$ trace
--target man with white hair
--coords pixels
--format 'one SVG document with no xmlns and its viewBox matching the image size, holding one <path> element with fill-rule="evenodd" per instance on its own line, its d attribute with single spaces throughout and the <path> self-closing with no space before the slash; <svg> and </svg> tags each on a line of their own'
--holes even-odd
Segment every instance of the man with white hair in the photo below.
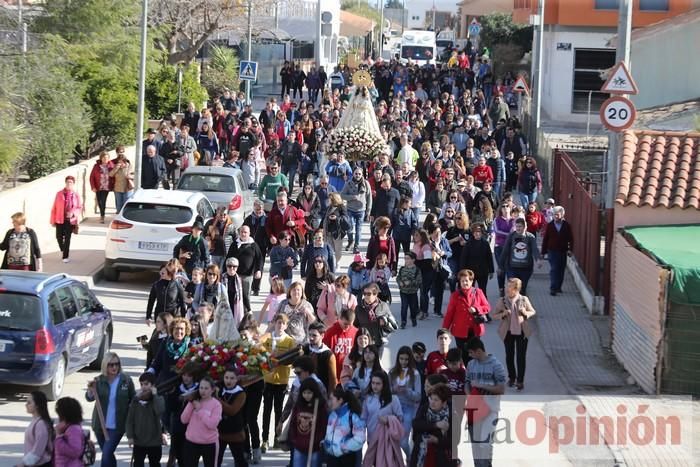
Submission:
<svg viewBox="0 0 700 467">
<path fill-rule="evenodd" d="M 550 265 L 550 295 L 554 296 L 562 291 L 562 285 L 566 268 L 567 257 L 572 254 L 574 240 L 570 224 L 564 219 L 565 213 L 565 209 L 561 206 L 555 206 L 553 209 L 554 220 L 547 224 L 543 239 L 541 251 L 543 257 L 546 256 Z"/>
</svg>

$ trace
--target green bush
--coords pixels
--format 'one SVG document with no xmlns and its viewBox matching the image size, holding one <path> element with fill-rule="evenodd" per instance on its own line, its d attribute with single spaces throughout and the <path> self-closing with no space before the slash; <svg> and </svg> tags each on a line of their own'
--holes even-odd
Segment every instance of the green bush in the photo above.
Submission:
<svg viewBox="0 0 700 467">
<path fill-rule="evenodd" d="M 238 75 L 239 71 L 239 60 L 234 51 L 227 47 L 220 47 L 216 45 L 212 45 L 209 50 L 210 52 L 210 58 L 202 73 L 202 84 L 210 96 L 217 96 L 222 94 L 225 89 L 234 90 L 238 89 L 239 83 Z"/>
<path fill-rule="evenodd" d="M 166 64 L 156 65 L 149 71 L 146 84 L 145 98 L 147 113 L 152 119 L 159 119 L 177 111 L 178 97 L 177 71 L 178 67 Z M 186 109 L 189 101 L 195 102 L 198 108 L 207 99 L 207 91 L 199 82 L 199 74 L 198 65 L 193 63 L 183 69 L 181 109 Z"/>
</svg>

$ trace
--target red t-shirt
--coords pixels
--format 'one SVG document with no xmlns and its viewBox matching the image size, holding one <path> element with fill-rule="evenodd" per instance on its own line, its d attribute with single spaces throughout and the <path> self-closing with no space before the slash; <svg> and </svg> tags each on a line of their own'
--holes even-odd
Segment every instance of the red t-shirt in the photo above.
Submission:
<svg viewBox="0 0 700 467">
<path fill-rule="evenodd" d="M 438 351 L 434 351 L 427 355 L 426 364 L 426 368 L 425 372 L 426 376 L 439 373 L 443 370 L 447 369 L 446 362 L 446 357 L 447 353 L 443 354 Z"/>
<path fill-rule="evenodd" d="M 323 339 L 323 343 L 327 345 L 335 356 L 336 366 L 336 372 L 337 378 L 340 378 L 344 361 L 347 355 L 351 352 L 358 329 L 354 326 L 350 326 L 346 331 L 342 329 L 339 322 L 335 322 L 325 333 Z M 336 381 L 338 384 L 340 381 Z"/>
<path fill-rule="evenodd" d="M 448 368 L 441 370 L 440 373 L 446 376 L 448 380 L 448 386 L 450 389 L 452 395 L 466 395 L 465 387 L 466 377 L 466 370 L 463 366 L 456 372 L 454 372 Z"/>
</svg>

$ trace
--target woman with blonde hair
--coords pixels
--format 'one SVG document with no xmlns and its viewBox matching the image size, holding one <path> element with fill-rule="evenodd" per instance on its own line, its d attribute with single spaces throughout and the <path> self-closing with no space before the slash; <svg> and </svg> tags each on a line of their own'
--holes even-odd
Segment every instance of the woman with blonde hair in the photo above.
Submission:
<svg viewBox="0 0 700 467">
<path fill-rule="evenodd" d="M 522 283 L 519 278 L 510 278 L 507 283 L 505 294 L 497 303 L 491 317 L 495 320 L 501 320 L 498 330 L 499 337 L 504 341 L 508 374 L 508 384 L 511 388 L 515 384 L 518 391 L 524 390 L 524 377 L 526 365 L 526 358 L 528 339 L 532 333 L 528 320 L 537 313 L 527 297 L 520 294 Z M 516 353 L 517 355 L 517 369 L 516 366 Z"/>
<path fill-rule="evenodd" d="M 92 428 L 102 452 L 101 467 L 116 467 L 117 463 L 115 455 L 115 451 L 125 432 L 128 409 L 136 393 L 132 379 L 122 369 L 120 357 L 114 352 L 107 352 L 104 356 L 101 366 L 101 374 L 96 378 L 88 383 L 88 387 L 85 395 L 87 401 L 92 402 L 99 398 L 99 404 L 95 405 L 92 416 Z"/>
<path fill-rule="evenodd" d="M 354 310 L 357 305 L 357 299 L 355 295 L 350 292 L 350 280 L 349 276 L 345 274 L 341 274 L 333 281 L 333 287 L 324 288 L 317 303 L 317 315 L 329 329 L 339 318 L 343 308 Z"/>
<path fill-rule="evenodd" d="M 37 236 L 34 230 L 26 227 L 26 215 L 20 211 L 11 216 L 13 228 L 7 231 L 2 243 L 0 243 L 0 250 L 8 251 L 3 258 L 1 269 L 6 269 L 42 272 L 43 265 L 40 248 Z"/>
</svg>

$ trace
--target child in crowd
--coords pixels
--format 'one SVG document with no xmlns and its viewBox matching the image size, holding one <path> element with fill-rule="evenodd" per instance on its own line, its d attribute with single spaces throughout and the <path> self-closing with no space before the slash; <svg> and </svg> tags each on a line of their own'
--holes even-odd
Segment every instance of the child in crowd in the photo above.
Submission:
<svg viewBox="0 0 700 467">
<path fill-rule="evenodd" d="M 270 254 L 270 278 L 278 277 L 282 279 L 287 290 L 292 282 L 292 275 L 293 268 L 297 266 L 299 259 L 297 251 L 290 245 L 290 239 L 287 232 L 281 232 L 278 237 L 278 244 L 272 247 Z"/>
<path fill-rule="evenodd" d="M 159 467 L 162 454 L 162 437 L 163 429 L 161 417 L 165 410 L 165 402 L 162 396 L 157 394 L 155 383 L 156 379 L 153 373 L 145 372 L 139 378 L 140 388 L 129 407 L 126 424 L 126 434 L 129 446 L 133 448 L 132 457 L 134 467 L 143 467 L 145 458 L 148 457 L 150 467 Z"/>
<path fill-rule="evenodd" d="M 425 357 L 426 351 L 426 347 L 424 343 L 419 341 L 415 341 L 412 346 L 412 349 L 415 366 L 419 373 L 421 378 L 421 385 L 423 388 L 423 395 L 425 395 L 425 384 L 426 362 Z"/>
<path fill-rule="evenodd" d="M 208 323 L 203 316 L 204 315 L 196 314 L 190 319 L 191 328 L 190 339 L 190 345 L 195 345 L 200 344 L 206 340 L 207 338 Z"/>
<path fill-rule="evenodd" d="M 446 376 L 448 381 L 448 386 L 453 396 L 462 395 L 466 395 L 465 388 L 466 370 L 463 364 L 461 350 L 457 348 L 452 348 L 448 350 L 446 358 L 446 368 L 440 371 L 440 373 Z"/>
<path fill-rule="evenodd" d="M 365 261 L 361 254 L 357 253 L 354 257 L 353 260 L 348 269 L 348 275 L 351 281 L 350 286 L 352 294 L 356 296 L 359 304 L 362 297 L 362 290 L 365 285 L 369 283 L 369 275 L 367 270 L 365 267 Z"/>
<path fill-rule="evenodd" d="M 286 290 L 284 282 L 280 277 L 274 277 L 270 280 L 271 290 L 264 303 L 259 315 L 258 320 L 261 325 L 269 325 L 275 317 L 280 304 L 280 303 L 286 299 Z"/>
<path fill-rule="evenodd" d="M 170 325 L 173 319 L 173 314 L 166 312 L 162 312 L 156 317 L 155 324 L 155 328 L 147 344 L 146 368 L 149 368 L 153 360 L 156 356 L 161 345 L 169 335 L 168 332 Z"/>
<path fill-rule="evenodd" d="M 555 207 L 555 200 L 551 198 L 546 200 L 542 213 L 544 217 L 545 224 L 548 224 L 554 220 L 553 208 Z"/>
<path fill-rule="evenodd" d="M 216 452 L 219 438 L 218 425 L 222 417 L 222 405 L 214 396 L 216 389 L 214 382 L 209 376 L 205 376 L 199 383 L 198 392 L 198 397 L 188 403 L 181 415 L 180 420 L 187 425 L 183 450 L 184 456 L 183 467 L 194 467 L 199 465 L 199 459 L 202 458 L 204 467 L 216 467 Z"/>
<path fill-rule="evenodd" d="M 194 376 L 198 370 L 198 365 L 193 362 L 189 362 L 181 371 L 180 379 L 181 383 L 170 393 L 167 403 L 167 410 L 170 415 L 169 420 L 169 430 L 171 437 L 171 445 L 168 462 L 168 465 L 173 465 L 176 461 L 178 465 L 184 465 L 184 453 L 183 449 L 185 438 L 186 424 L 181 421 L 181 416 L 184 409 L 187 404 L 194 399 L 198 392 L 199 383 L 195 381 Z"/>
<path fill-rule="evenodd" d="M 448 330 L 443 328 L 437 329 L 437 339 L 438 349 L 428 354 L 425 373 L 427 377 L 432 374 L 440 373 L 442 370 L 447 368 L 446 361 L 447 354 L 451 344 L 452 340 L 451 336 Z"/>
<path fill-rule="evenodd" d="M 357 393 L 355 394 L 362 402 L 371 389 L 370 386 L 372 374 L 376 372 L 383 372 L 381 365 L 379 350 L 377 346 L 373 344 L 369 344 L 363 351 L 363 357 L 359 365 L 355 368 L 352 379 L 353 382 L 357 388 Z"/>
<path fill-rule="evenodd" d="M 218 426 L 219 435 L 218 458 L 218 465 L 221 466 L 227 446 L 230 450 L 234 459 L 236 467 L 247 467 L 248 465 L 244 455 L 246 437 L 245 432 L 244 407 L 246 400 L 246 394 L 241 386 L 239 385 L 238 376 L 233 368 L 227 368 L 224 374 L 223 381 L 223 386 L 219 392 L 218 399 L 222 407 L 222 418 Z"/>
<path fill-rule="evenodd" d="M 366 392 L 366 397 L 363 403 L 362 418 L 366 423 L 368 435 L 368 447 L 363 460 L 363 465 L 376 465 L 378 459 L 390 459 L 394 454 L 394 461 L 389 460 L 389 465 L 396 465 L 403 460 L 395 458 L 400 452 L 400 441 L 393 439 L 385 449 L 389 449 L 389 452 L 378 452 L 384 430 L 391 430 L 390 426 L 397 422 L 403 427 L 403 413 L 398 397 L 391 394 L 391 387 L 388 374 L 383 371 L 374 371 L 371 376 L 371 382 Z M 397 420 L 392 420 L 393 416 Z"/>
<path fill-rule="evenodd" d="M 301 383 L 299 390 L 300 396 L 297 400 L 292 413 L 288 436 L 292 452 L 292 464 L 296 466 L 302 466 L 321 467 L 321 447 L 325 434 L 327 423 L 327 403 L 321 393 L 318 382 L 312 378 L 308 378 Z M 311 451 L 311 460 L 307 459 Z M 314 414 L 316 418 L 314 426 Z M 313 433 L 311 427 L 315 427 Z"/>
<path fill-rule="evenodd" d="M 377 257 L 373 268 L 369 272 L 369 282 L 375 282 L 379 287 L 379 299 L 391 305 L 391 294 L 388 283 L 389 279 L 392 277 L 390 269 L 388 265 L 388 256 L 384 253 L 380 253 Z"/>
<path fill-rule="evenodd" d="M 392 388 L 391 392 L 398 397 L 401 406 L 403 417 L 403 421 L 404 435 L 401 441 L 401 446 L 408 457 L 410 455 L 409 442 L 412 423 L 422 396 L 421 378 L 415 366 L 415 362 L 411 348 L 407 346 L 402 346 L 398 351 L 395 365 L 391 370 L 389 374 Z"/>
<path fill-rule="evenodd" d="M 185 294 L 186 296 L 185 301 L 188 306 L 187 317 L 189 318 L 196 310 L 193 309 L 192 304 L 194 301 L 194 296 L 196 291 L 199 286 L 203 281 L 204 277 L 204 270 L 199 267 L 195 267 L 192 271 L 192 279 L 185 287 Z"/>
<path fill-rule="evenodd" d="M 273 370 L 264 375 L 263 410 L 263 419 L 261 452 L 264 453 L 269 449 L 268 440 L 272 412 L 274 407 L 275 426 L 280 423 L 284 400 L 290 375 L 291 365 L 277 365 Z M 275 357 L 285 353 L 295 347 L 296 343 L 294 339 L 286 333 L 289 319 L 286 314 L 280 313 L 274 317 L 270 332 L 260 339 L 263 344 Z"/>
<path fill-rule="evenodd" d="M 419 310 L 418 303 L 418 292 L 422 285 L 422 276 L 421 272 L 415 264 L 416 256 L 414 252 L 410 251 L 405 253 L 404 259 L 405 265 L 400 268 L 397 277 L 397 282 L 399 287 L 401 303 L 401 329 L 405 329 L 407 321 L 407 316 L 409 308 L 413 327 L 417 327 L 417 318 Z"/>
</svg>

